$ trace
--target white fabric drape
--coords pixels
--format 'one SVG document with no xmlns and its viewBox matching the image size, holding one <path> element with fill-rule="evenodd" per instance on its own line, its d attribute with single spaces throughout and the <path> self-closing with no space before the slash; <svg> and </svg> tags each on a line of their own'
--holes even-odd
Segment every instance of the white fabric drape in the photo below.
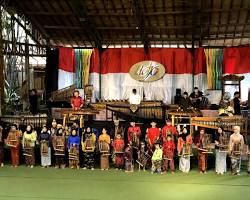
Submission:
<svg viewBox="0 0 250 200">
<path fill-rule="evenodd" d="M 192 74 L 165 74 L 163 78 L 154 82 L 143 82 L 137 81 L 131 78 L 131 76 L 127 73 L 109 73 L 107 74 L 101 74 L 101 98 L 106 100 L 119 99 L 128 99 L 131 92 L 133 88 L 137 89 L 138 95 L 139 93 L 144 100 L 162 100 L 167 103 L 173 103 L 174 98 L 177 88 L 181 88 L 182 92 L 186 91 L 189 93 L 193 90 L 192 83 Z M 100 90 L 99 85 L 99 73 L 90 73 L 90 82 L 94 87 L 94 99 L 99 98 L 99 94 Z M 206 74 L 199 74 L 194 76 L 194 80 L 195 86 L 199 87 L 203 91 L 207 90 L 207 85 Z"/>
</svg>

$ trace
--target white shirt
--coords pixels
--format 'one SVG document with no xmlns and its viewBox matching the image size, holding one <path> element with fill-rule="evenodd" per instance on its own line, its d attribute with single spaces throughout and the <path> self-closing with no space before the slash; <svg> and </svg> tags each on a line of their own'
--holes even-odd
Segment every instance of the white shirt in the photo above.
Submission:
<svg viewBox="0 0 250 200">
<path fill-rule="evenodd" d="M 129 102 L 130 104 L 139 105 L 141 102 L 141 98 L 139 94 L 134 94 L 132 93 L 129 98 Z"/>
</svg>

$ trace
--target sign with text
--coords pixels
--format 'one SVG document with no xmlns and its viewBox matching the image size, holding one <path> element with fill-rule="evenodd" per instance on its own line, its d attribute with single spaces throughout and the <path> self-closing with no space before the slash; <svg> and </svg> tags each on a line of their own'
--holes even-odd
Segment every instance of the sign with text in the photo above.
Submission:
<svg viewBox="0 0 250 200">
<path fill-rule="evenodd" d="M 129 73 L 132 78 L 139 81 L 148 82 L 152 82 L 160 79 L 164 76 L 165 72 L 165 67 L 161 64 L 157 62 L 153 61 L 143 61 L 135 64 L 131 67 Z"/>
</svg>

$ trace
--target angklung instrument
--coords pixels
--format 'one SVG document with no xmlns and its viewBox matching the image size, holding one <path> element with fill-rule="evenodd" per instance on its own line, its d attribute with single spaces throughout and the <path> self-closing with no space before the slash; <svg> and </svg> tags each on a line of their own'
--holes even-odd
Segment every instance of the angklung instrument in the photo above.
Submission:
<svg viewBox="0 0 250 200">
<path fill-rule="evenodd" d="M 132 135 L 132 147 L 136 149 L 138 149 L 140 142 L 139 137 L 138 137 L 136 132 L 133 132 Z"/>
<path fill-rule="evenodd" d="M 56 156 L 64 156 L 65 154 L 65 140 L 64 136 L 55 136 L 53 144 L 54 150 L 55 151 L 54 154 Z"/>
<path fill-rule="evenodd" d="M 212 141 L 211 139 L 211 135 L 206 133 L 205 133 L 200 140 L 200 145 L 198 146 L 198 150 L 200 150 L 203 152 L 201 153 L 211 154 L 213 153 L 212 148 L 213 150 L 214 146 L 211 141 Z"/>
<path fill-rule="evenodd" d="M 42 156 L 48 156 L 49 152 L 49 145 L 47 140 L 41 140 L 40 145 L 40 152 Z"/>
<path fill-rule="evenodd" d="M 218 147 L 219 145 L 219 151 L 222 152 L 228 152 L 229 150 L 229 138 L 227 134 L 222 134 L 219 138 L 219 142 Z"/>
<path fill-rule="evenodd" d="M 72 161 L 79 161 L 79 150 L 78 150 L 76 145 L 72 145 L 70 146 L 69 155 L 69 160 Z"/>
<path fill-rule="evenodd" d="M 32 148 L 32 141 L 29 139 L 25 139 L 24 137 L 23 148 L 23 155 L 25 156 L 32 157 L 32 155 L 30 151 Z"/>
<path fill-rule="evenodd" d="M 16 131 L 15 133 L 9 133 L 9 139 L 7 141 L 6 145 L 10 147 L 17 147 L 19 143 L 19 139 L 17 133 L 16 135 Z"/>
<path fill-rule="evenodd" d="M 141 167 L 143 167 L 147 165 L 148 161 L 151 157 L 148 153 L 148 151 L 144 151 L 143 153 L 141 150 L 140 155 L 136 161 Z"/>
<path fill-rule="evenodd" d="M 104 156 L 109 156 L 110 154 L 110 148 L 109 144 L 105 141 L 99 141 L 99 145 L 100 153 Z"/>
<path fill-rule="evenodd" d="M 190 144 L 186 142 L 183 144 L 183 145 L 182 149 L 179 155 L 180 156 L 186 157 L 193 156 L 192 149 L 192 144 Z"/>
<path fill-rule="evenodd" d="M 93 134 L 85 134 L 85 152 L 94 152 L 95 148 L 95 141 L 93 141 L 92 137 L 91 139 L 92 135 Z"/>
</svg>

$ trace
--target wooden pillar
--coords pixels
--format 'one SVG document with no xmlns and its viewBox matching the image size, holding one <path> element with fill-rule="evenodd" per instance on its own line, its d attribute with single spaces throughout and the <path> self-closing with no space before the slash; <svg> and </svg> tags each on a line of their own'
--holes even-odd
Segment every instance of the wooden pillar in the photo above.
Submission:
<svg viewBox="0 0 250 200">
<path fill-rule="evenodd" d="M 2 106 L 4 102 L 4 82 L 5 84 L 4 77 L 4 66 L 3 49 L 3 44 L 2 29 L 3 29 L 2 24 L 2 9 L 0 9 L 0 32 L 1 30 L 0 37 L 0 117 L 2 114 Z"/>
<path fill-rule="evenodd" d="M 29 43 L 27 38 L 25 41 L 25 74 L 28 87 L 27 86 L 28 90 L 32 89 L 31 86 L 30 81 L 30 77 L 29 62 Z"/>
</svg>

